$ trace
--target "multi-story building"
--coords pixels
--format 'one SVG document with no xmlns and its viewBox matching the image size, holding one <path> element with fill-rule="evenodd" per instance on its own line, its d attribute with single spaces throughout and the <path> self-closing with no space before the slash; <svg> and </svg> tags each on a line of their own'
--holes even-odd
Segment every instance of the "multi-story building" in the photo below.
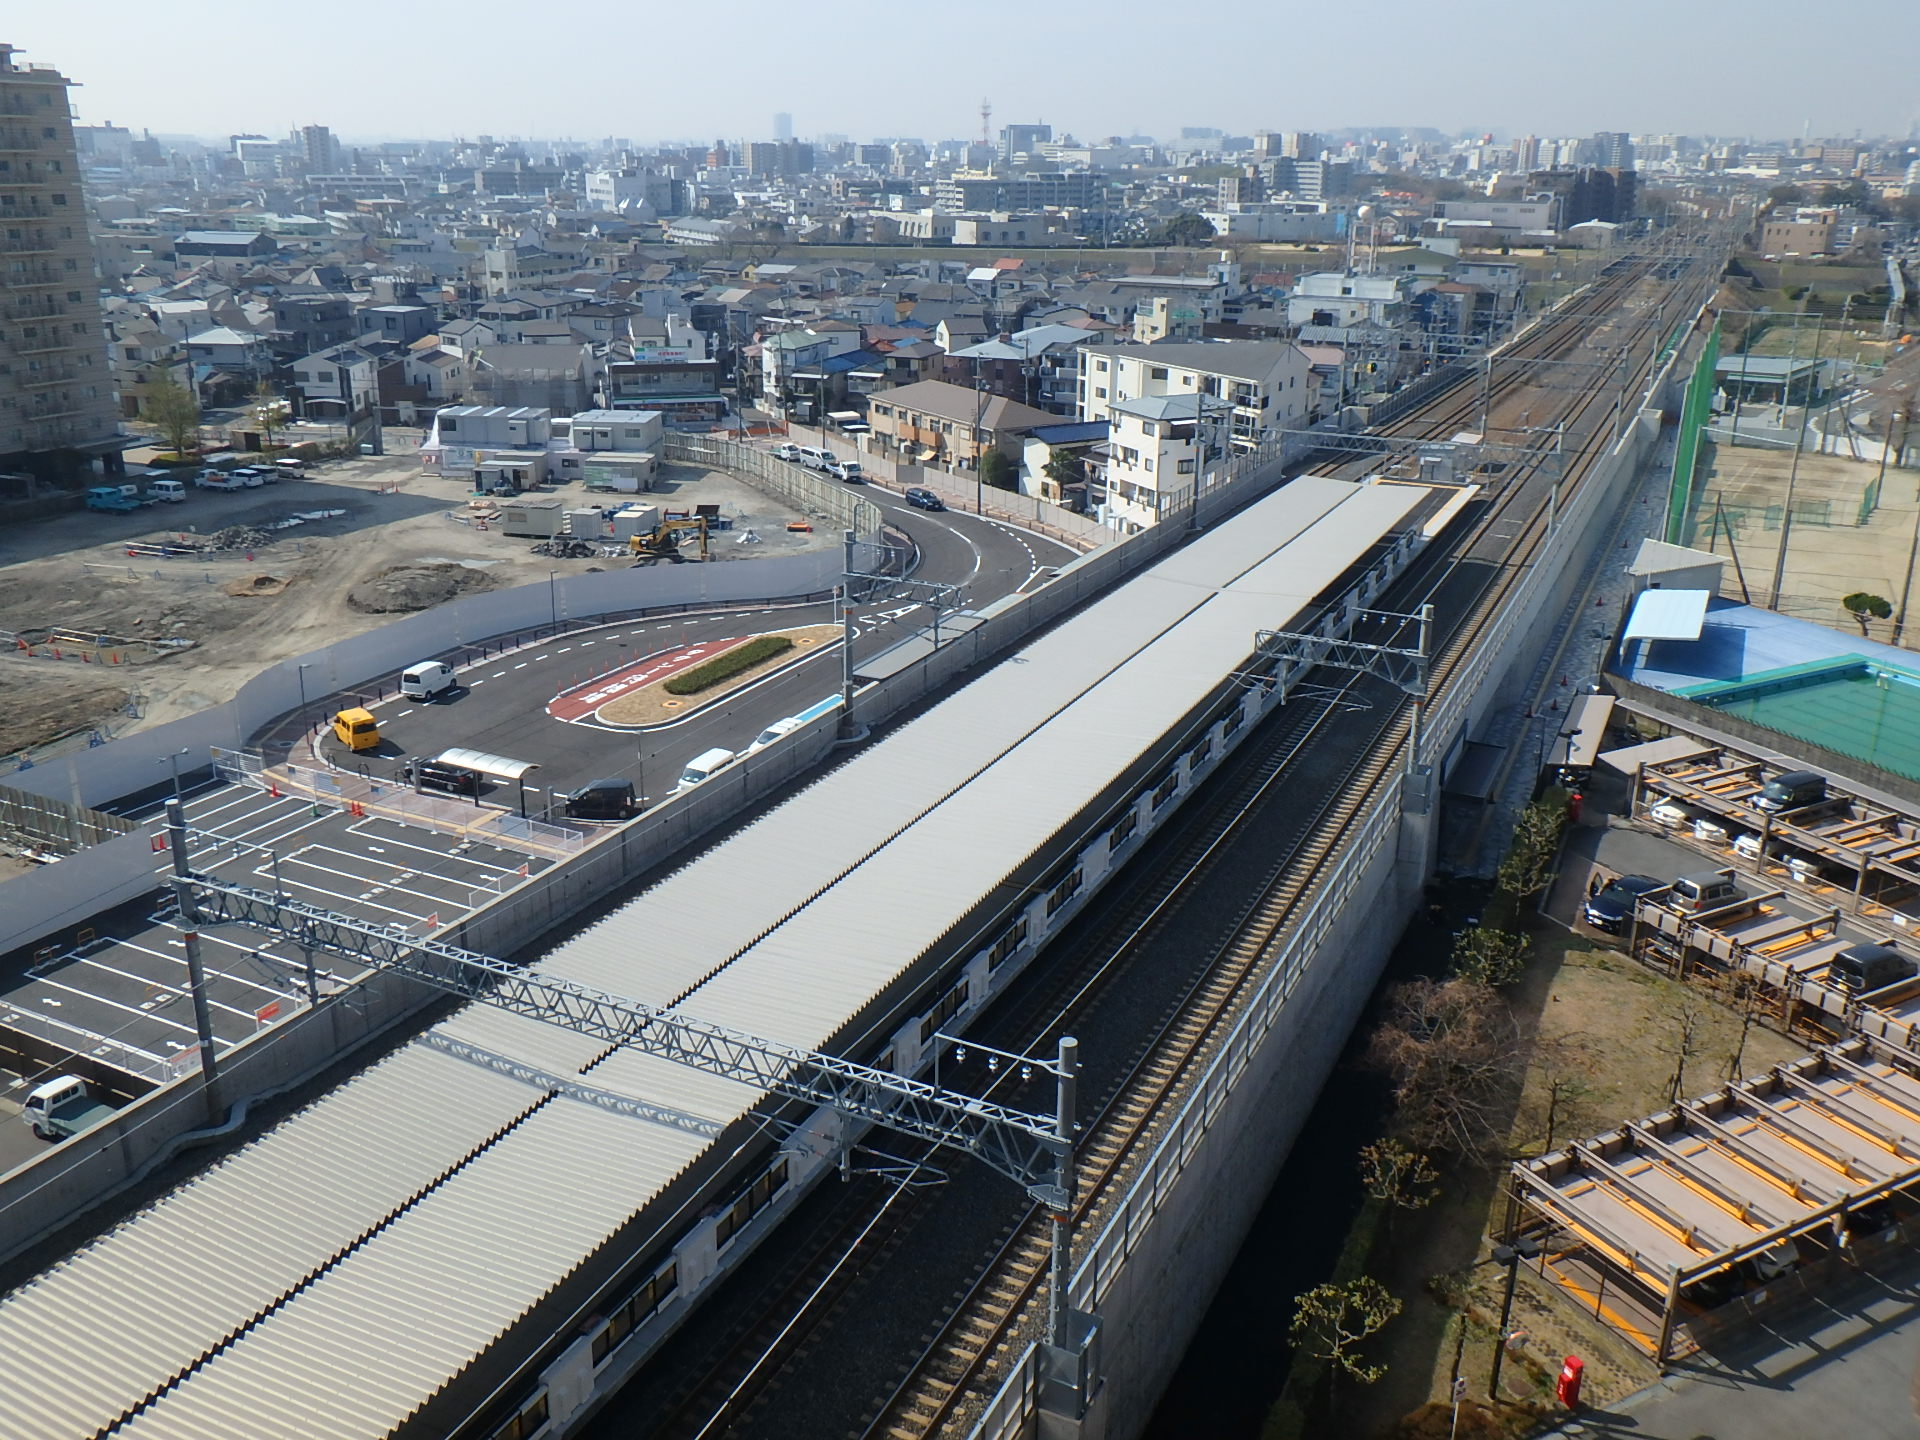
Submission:
<svg viewBox="0 0 1920 1440">
<path fill-rule="evenodd" d="M 111 470 L 119 469 L 118 414 L 108 370 L 105 333 L 91 254 L 66 79 L 51 67 L 16 63 L 12 46 L 0 44 L 0 470 L 25 470 L 51 478 L 75 476 L 85 462 L 98 458 Z"/>
<path fill-rule="evenodd" d="M 1011 124 L 1003 127 L 1000 133 L 999 158 L 1002 164 L 1012 164 L 1016 156 L 1038 154 L 1041 143 L 1053 140 L 1052 126 L 1045 124 Z"/>
<path fill-rule="evenodd" d="M 300 147 L 304 157 L 304 167 L 309 174 L 334 172 L 340 169 L 340 145 L 328 126 L 309 125 L 301 128 L 299 135 Z"/>
<path fill-rule="evenodd" d="M 1248 450 L 1277 436 L 1281 431 L 1302 424 L 1313 401 L 1309 358 L 1291 341 L 1273 342 L 1169 343 L 1085 350 L 1079 416 L 1088 422 L 1110 418 L 1119 404 L 1155 397 L 1205 395 L 1228 403 L 1207 407 L 1207 419 L 1235 449 Z"/>
<path fill-rule="evenodd" d="M 1050 209 L 1089 208 L 1100 203 L 1104 181 L 1097 172 L 1031 172 L 1001 175 L 990 172 L 959 170 L 935 184 L 936 209 L 952 214 L 995 211 L 1034 212 Z"/>
</svg>

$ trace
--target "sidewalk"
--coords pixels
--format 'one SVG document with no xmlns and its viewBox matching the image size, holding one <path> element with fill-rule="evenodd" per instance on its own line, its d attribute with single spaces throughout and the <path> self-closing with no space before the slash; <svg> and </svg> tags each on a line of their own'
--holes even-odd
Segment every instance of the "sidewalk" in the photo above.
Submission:
<svg viewBox="0 0 1920 1440">
<path fill-rule="evenodd" d="M 1549 1433 L 1570 1437 L 1631 1437 L 1640 1440 L 1800 1440 L 1827 1435 L 1843 1440 L 1911 1440 L 1920 1430 L 1912 1393 L 1920 1341 L 1920 1260 L 1890 1282 L 1866 1281 L 1749 1338 L 1714 1357 L 1705 1356 L 1610 1410 L 1589 1412 Z"/>
</svg>

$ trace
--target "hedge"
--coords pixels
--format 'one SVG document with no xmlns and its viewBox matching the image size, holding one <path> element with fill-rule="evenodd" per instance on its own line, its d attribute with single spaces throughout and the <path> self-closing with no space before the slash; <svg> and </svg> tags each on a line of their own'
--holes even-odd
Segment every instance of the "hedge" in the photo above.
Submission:
<svg viewBox="0 0 1920 1440">
<path fill-rule="evenodd" d="M 751 640 L 713 659 L 669 679 L 664 687 L 667 693 L 678 696 L 695 694 L 733 677 L 763 661 L 793 648 L 794 641 L 787 636 L 769 635 Z"/>
</svg>

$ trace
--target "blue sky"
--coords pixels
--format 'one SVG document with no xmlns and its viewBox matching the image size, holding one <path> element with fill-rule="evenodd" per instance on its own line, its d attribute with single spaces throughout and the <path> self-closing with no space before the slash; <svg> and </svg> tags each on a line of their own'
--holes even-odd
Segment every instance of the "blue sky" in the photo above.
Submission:
<svg viewBox="0 0 1920 1440">
<path fill-rule="evenodd" d="M 797 135 L 946 137 L 977 134 L 980 98 L 992 98 L 995 123 L 1040 119 L 1084 139 L 1137 132 L 1172 136 L 1181 125 L 1284 129 L 1416 125 L 1560 135 L 1612 130 L 1775 137 L 1905 132 L 1920 113 L 1920 9 L 1910 0 L 1831 0 L 1818 7 L 1779 0 L 1531 0 L 1500 6 L 1381 0 L 1369 4 L 1176 6 L 1130 0 L 819 5 L 748 0 L 708 6 L 399 0 L 264 5 L 227 0 L 85 0 L 12 9 L 0 37 L 83 83 L 75 98 L 82 120 L 209 136 L 321 122 L 346 139 L 489 134 L 581 138 L 769 138 L 775 111 L 792 112 Z"/>
</svg>

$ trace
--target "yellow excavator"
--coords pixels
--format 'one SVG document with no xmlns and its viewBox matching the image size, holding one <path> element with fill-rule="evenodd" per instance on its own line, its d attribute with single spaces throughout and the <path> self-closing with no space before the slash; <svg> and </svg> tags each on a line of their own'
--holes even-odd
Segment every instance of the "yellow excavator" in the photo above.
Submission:
<svg viewBox="0 0 1920 1440">
<path fill-rule="evenodd" d="M 679 536 L 686 531 L 698 534 L 699 558 L 703 562 L 709 558 L 708 521 L 705 516 L 669 516 L 651 534 L 629 537 L 630 552 L 640 560 L 650 562 L 663 559 L 683 563 L 687 557 L 681 553 Z"/>
</svg>

